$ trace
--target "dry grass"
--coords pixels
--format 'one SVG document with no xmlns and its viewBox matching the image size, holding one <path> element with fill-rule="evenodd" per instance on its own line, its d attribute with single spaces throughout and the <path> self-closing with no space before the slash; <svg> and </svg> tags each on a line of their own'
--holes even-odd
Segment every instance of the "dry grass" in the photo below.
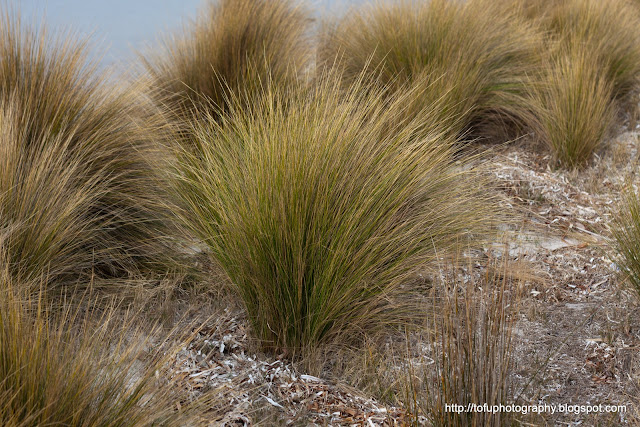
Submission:
<svg viewBox="0 0 640 427">
<path fill-rule="evenodd" d="M 45 29 L 37 30 L 22 24 L 18 15 L 3 8 L 0 18 L 0 198 L 0 240 L 7 252 L 9 266 L 14 276 L 28 282 L 46 273 L 50 283 L 71 283 L 82 275 L 124 276 L 152 271 L 164 273 L 175 267 L 167 239 L 170 223 L 163 181 L 157 172 L 167 157 L 161 145 L 165 138 L 164 118 L 135 87 L 121 87 L 106 76 L 96 72 L 92 63 L 87 60 L 87 43 L 71 34 L 53 34 Z"/>
<path fill-rule="evenodd" d="M 613 96 L 620 101 L 629 101 L 629 97 L 637 92 L 640 73 L 640 30 L 638 26 L 640 11 L 629 0 L 537 0 L 525 2 L 519 2 L 511 0 L 499 0 L 499 7 L 506 8 L 527 20 L 532 22 L 546 34 L 547 51 L 565 50 L 579 46 L 589 52 L 592 61 L 602 63 L 604 76 L 613 86 Z"/>
<path fill-rule="evenodd" d="M 617 255 L 619 265 L 625 277 L 626 282 L 634 292 L 640 296 L 640 248 L 639 244 L 640 238 L 640 199 L 637 193 L 632 189 L 628 189 L 622 203 L 614 219 L 613 236 L 612 246 Z"/>
<path fill-rule="evenodd" d="M 612 85 L 614 99 L 628 101 L 631 95 L 637 92 L 640 75 L 640 21 L 640 13 L 626 0 L 565 0 L 553 7 L 545 19 L 548 27 L 565 46 L 583 46 L 589 53 L 590 62 L 600 62 L 604 68 L 602 76 Z"/>
<path fill-rule="evenodd" d="M 337 62 L 344 68 L 346 82 L 354 82 L 365 69 L 375 81 L 401 89 L 415 85 L 429 85 L 429 90 L 415 92 L 419 97 L 411 101 L 414 106 L 405 110 L 407 115 L 417 117 L 428 106 L 437 102 L 441 109 L 441 120 L 457 119 L 459 124 L 451 130 L 458 136 L 475 127 L 482 127 L 486 130 L 510 122 L 521 122 L 529 113 L 521 101 L 527 74 L 534 70 L 541 39 L 539 33 L 532 30 L 532 25 L 518 15 L 495 6 L 492 1 L 476 0 L 462 2 L 435 0 L 419 3 L 407 1 L 379 3 L 365 6 L 349 14 L 337 25 L 327 25 L 322 35 L 319 51 L 319 63 L 325 67 Z"/>
<path fill-rule="evenodd" d="M 457 140 L 526 124 L 549 147 L 556 163 L 573 169 L 585 165 L 606 139 L 620 109 L 636 96 L 640 71 L 640 13 L 624 0 L 543 0 L 528 2 L 478 0 L 380 3 L 357 11 L 322 32 L 315 82 L 307 84 L 306 73 L 312 74 L 308 11 L 288 0 L 222 0 L 210 3 L 192 27 L 165 40 L 161 49 L 143 59 L 152 81 L 127 87 L 98 72 L 87 56 L 88 42 L 29 28 L 5 8 L 0 19 L 0 364 L 0 425 L 195 425 L 228 402 L 188 406 L 177 382 L 156 379 L 176 346 L 150 340 L 159 330 L 136 324 L 154 318 L 152 314 L 118 316 L 116 309 L 65 298 L 78 296 L 49 288 L 56 283 L 82 288 L 89 277 L 110 278 L 125 287 L 179 268 L 175 246 L 205 243 L 216 263 L 242 299 L 254 333 L 264 350 L 299 358 L 304 368 L 338 348 L 354 360 L 327 360 L 316 365 L 359 377 L 350 382 L 387 400 L 398 399 L 398 372 L 407 367 L 403 404 L 414 424 L 455 425 L 499 425 L 513 422 L 512 413 L 458 413 L 444 409 L 447 404 L 510 404 L 514 320 L 518 298 L 511 265 L 485 265 L 481 279 L 459 262 L 433 287 L 416 285 L 418 275 L 436 271 L 438 263 L 485 236 L 499 217 L 481 172 L 457 150 Z M 614 238 L 620 266 L 633 289 L 640 294 L 640 197 L 630 191 L 616 219 Z M 433 314 L 418 360 L 409 340 L 406 361 L 377 351 L 381 336 L 391 343 L 405 326 L 417 326 L 425 312 Z M 172 323 L 171 279 L 167 286 L 138 292 L 138 300 L 166 291 L 162 315 L 166 325 Z M 186 235 L 176 236 L 170 219 L 179 214 Z M 433 307 L 418 304 L 427 291 L 434 292 Z M 62 295 L 54 311 L 47 303 L 46 295 Z M 178 119 L 179 133 L 167 119 L 169 114 Z M 189 132 L 189 145 L 181 143 L 181 132 Z M 175 163 L 165 144 L 177 149 Z M 326 71 L 337 64 L 342 72 Z M 175 182 L 165 181 L 167 169 Z"/>
<path fill-rule="evenodd" d="M 102 303 L 98 309 L 87 297 L 80 306 L 67 305 L 60 309 L 50 310 L 42 298 L 34 299 L 23 291 L 31 287 L 15 281 L 3 260 L 0 276 L 0 423 L 4 426 L 63 425 L 104 426 L 181 425 L 200 425 L 195 411 L 203 411 L 199 404 L 186 402 L 177 382 L 156 378 L 157 373 L 176 350 L 186 344 L 170 344 L 169 337 L 176 332 L 165 335 L 164 339 L 151 339 L 159 330 L 151 325 L 137 326 L 138 316 L 131 312 L 121 314 L 115 304 L 105 310 Z M 148 349 L 156 350 L 152 355 Z"/>
<path fill-rule="evenodd" d="M 583 167 L 592 157 L 593 153 L 604 143 L 620 109 L 635 109 L 634 100 L 638 92 L 640 73 L 640 13 L 630 2 L 623 0 L 541 0 L 530 2 L 514 2 L 510 0 L 502 0 L 500 5 L 534 24 L 545 36 L 545 55 L 538 72 L 531 74 L 532 106 L 531 126 L 537 138 L 549 147 L 557 164 L 569 168 Z"/>
<path fill-rule="evenodd" d="M 252 96 L 267 82 L 286 85 L 299 78 L 309 65 L 311 48 L 309 34 L 310 15 L 304 7 L 291 0 L 210 0 L 195 23 L 186 26 L 181 33 L 165 38 L 160 49 L 143 57 L 144 64 L 160 90 L 161 100 L 172 108 L 182 119 L 188 119 L 198 110 L 204 110 L 216 116 L 219 110 L 225 110 L 231 96 L 249 100 L 246 107 L 250 107 Z"/>
<path fill-rule="evenodd" d="M 411 94 L 388 98 L 379 91 L 365 91 L 358 85 L 345 97 L 339 79 L 331 74 L 310 89 L 301 86 L 296 92 L 271 88 L 251 113 L 238 107 L 220 124 L 211 116 L 208 122 L 195 127 L 198 156 L 182 152 L 177 191 L 183 202 L 185 224 L 205 242 L 240 293 L 256 334 L 265 347 L 293 354 L 321 344 L 355 341 L 359 336 L 406 320 L 412 316 L 393 302 L 403 291 L 403 283 L 419 268 L 424 267 L 471 234 L 484 232 L 493 218 L 490 199 L 483 190 L 479 171 L 454 162 L 453 142 L 445 130 L 434 125 L 430 132 L 424 131 L 424 123 L 414 122 L 395 127 Z M 417 128 L 422 128 L 424 136 L 416 140 Z"/>
<path fill-rule="evenodd" d="M 412 415 L 414 424 L 419 425 L 428 420 L 432 426 L 461 426 L 508 425 L 515 421 L 512 412 L 467 412 L 468 404 L 474 404 L 491 406 L 512 403 L 513 393 L 511 389 L 512 357 L 512 333 L 517 314 L 520 292 L 518 283 L 508 277 L 516 270 L 506 261 L 494 261 L 487 262 L 482 278 L 473 277 L 473 266 L 469 265 L 467 271 L 472 277 L 462 279 L 456 271 L 445 275 L 444 282 L 450 284 L 450 288 L 433 294 L 433 328 L 428 341 L 431 355 L 416 362 L 409 361 L 404 402 Z M 446 407 L 453 404 L 462 405 L 463 411 Z"/>
<path fill-rule="evenodd" d="M 632 106 L 640 75 L 640 15 L 635 7 L 625 0 L 541 0 L 529 2 L 471 0 L 467 2 L 437 0 L 423 3 L 409 1 L 380 3 L 355 11 L 336 25 L 327 25 L 321 39 L 319 63 L 326 66 L 338 62 L 343 66 L 347 82 L 367 68 L 372 80 L 394 85 L 401 91 L 427 77 L 430 89 L 423 92 L 406 112 L 414 118 L 421 107 L 436 102 L 441 102 L 443 118 L 459 117 L 458 125 L 451 128 L 458 136 L 468 134 L 481 137 L 511 137 L 528 126 L 551 149 L 558 163 L 570 168 L 584 165 L 605 138 L 619 108 Z"/>
<path fill-rule="evenodd" d="M 584 166 L 609 135 L 616 116 L 616 107 L 612 100 L 613 87 L 605 77 L 601 64 L 593 59 L 590 52 L 577 46 L 560 52 L 549 61 L 549 65 L 545 69 L 546 73 L 532 91 L 532 109 L 536 114 L 536 120 L 532 121 L 532 126 L 537 137 L 546 144 L 552 153 L 556 163 L 568 168 L 574 168 Z"/>
</svg>

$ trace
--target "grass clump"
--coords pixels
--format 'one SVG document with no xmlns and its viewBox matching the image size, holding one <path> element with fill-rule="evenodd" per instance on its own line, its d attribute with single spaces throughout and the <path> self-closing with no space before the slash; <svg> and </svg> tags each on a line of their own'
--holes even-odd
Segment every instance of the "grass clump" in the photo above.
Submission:
<svg viewBox="0 0 640 427">
<path fill-rule="evenodd" d="M 188 119 L 195 111 L 205 109 L 211 114 L 224 109 L 230 96 L 257 92 L 262 85 L 271 80 L 276 84 L 286 85 L 300 77 L 309 64 L 311 48 L 308 32 L 308 25 L 311 19 L 306 9 L 290 0 L 221 0 L 209 2 L 190 29 L 185 27 L 182 34 L 177 34 L 165 39 L 159 52 L 148 55 L 142 60 L 153 78 L 162 98 L 180 117 Z M 217 108 L 210 109 L 211 104 Z"/>
<path fill-rule="evenodd" d="M 584 166 L 603 142 L 608 135 L 616 117 L 616 107 L 612 99 L 613 87 L 603 74 L 603 69 L 600 63 L 593 60 L 589 51 L 575 46 L 566 52 L 551 59 L 544 76 L 533 91 L 532 102 L 533 110 L 537 114 L 532 126 L 537 137 L 548 146 L 556 163 L 569 168 Z"/>
<path fill-rule="evenodd" d="M 640 247 L 638 243 L 640 240 L 640 197 L 637 193 L 630 189 L 624 195 L 623 200 L 617 214 L 614 218 L 614 226 L 612 227 L 613 237 L 612 246 L 618 257 L 617 263 L 627 282 L 631 289 L 640 296 Z"/>
<path fill-rule="evenodd" d="M 637 93 L 640 74 L 640 31 L 637 26 L 640 19 L 640 12 L 629 0 L 538 0 L 527 2 L 518 2 L 511 0 L 499 0 L 498 7 L 509 9 L 528 21 L 535 22 L 535 26 L 545 33 L 546 51 L 552 53 L 573 48 L 583 49 L 589 52 L 591 60 L 602 65 L 603 78 L 607 79 L 613 86 L 612 96 L 619 101 L 628 101 L 630 96 Z"/>
<path fill-rule="evenodd" d="M 506 0 L 500 3 L 536 24 L 545 35 L 545 54 L 538 73 L 532 74 L 531 93 L 532 127 L 536 137 L 549 147 L 557 164 L 569 168 L 584 166 L 606 139 L 620 109 L 633 108 L 633 99 L 637 94 L 640 75 L 640 13 L 626 0 L 542 0 L 524 3 L 517 3 Z"/>
<path fill-rule="evenodd" d="M 40 299 L 33 299 L 22 291 L 30 286 L 15 282 L 4 262 L 0 274 L 0 424 L 9 427 L 45 425 L 120 426 L 165 425 L 184 425 L 196 419 L 190 411 L 178 413 L 175 409 L 180 396 L 175 383 L 158 381 L 154 374 L 163 367 L 163 357 L 161 352 L 153 356 L 148 355 L 149 339 L 154 333 L 135 326 L 135 316 L 120 313 L 113 307 L 102 312 L 85 303 L 87 310 L 67 306 L 61 310 L 49 310 Z M 165 343 L 155 341 L 156 349 L 166 348 Z"/>
<path fill-rule="evenodd" d="M 155 171 L 167 156 L 160 144 L 164 138 L 164 119 L 135 88 L 124 88 L 95 71 L 94 65 L 87 61 L 87 41 L 75 41 L 72 34 L 53 35 L 45 29 L 37 30 L 22 24 L 18 15 L 3 8 L 0 18 L 0 167 L 0 241 L 6 249 L 8 263 L 13 275 L 27 283 L 47 272 L 49 283 L 73 283 L 81 276 L 94 274 L 101 277 L 126 276 L 133 272 L 166 272 L 173 262 L 166 238 L 170 228 L 161 178 Z"/>
<path fill-rule="evenodd" d="M 487 131 L 506 122 L 519 123 L 529 114 L 521 101 L 527 74 L 534 70 L 540 38 L 530 23 L 518 15 L 497 7 L 491 1 L 475 0 L 460 2 L 445 0 L 435 0 L 427 2 L 406 1 L 383 3 L 368 6 L 349 14 L 336 25 L 330 26 L 323 32 L 318 61 L 326 66 L 337 62 L 343 67 L 346 80 L 351 83 L 366 69 L 373 80 L 403 90 L 408 86 L 426 84 L 430 90 L 414 92 L 420 96 L 411 102 L 414 107 L 406 109 L 406 114 L 415 118 L 426 106 L 439 102 L 443 119 L 459 118 L 458 125 L 451 130 L 458 136 L 473 128 L 480 127 Z"/>
<path fill-rule="evenodd" d="M 513 363 L 513 331 L 517 315 L 520 293 L 517 279 L 511 278 L 514 268 L 506 261 L 497 262 L 489 260 L 480 277 L 474 277 L 474 268 L 470 264 L 465 271 L 473 276 L 462 278 L 458 271 L 443 272 L 443 280 L 451 286 L 433 293 L 433 316 L 428 338 L 430 353 L 428 358 L 421 354 L 417 359 L 408 359 L 406 390 L 403 403 L 409 410 L 414 425 L 428 424 L 435 426 L 459 426 L 512 425 L 516 421 L 513 413 L 506 411 L 467 411 L 471 404 L 493 406 L 511 404 Z M 452 405 L 462 405 L 463 411 L 456 410 Z"/>
<path fill-rule="evenodd" d="M 482 232 L 492 218 L 477 170 L 455 162 L 453 143 L 446 130 L 435 126 L 418 139 L 415 130 L 425 125 L 416 121 L 395 127 L 412 92 L 394 97 L 356 86 L 345 97 L 338 78 L 326 76 L 311 89 L 300 86 L 295 92 L 267 87 L 259 103 L 249 112 L 238 106 L 220 124 L 212 117 L 194 130 L 199 155 L 181 154 L 177 191 L 182 200 L 185 223 L 206 243 L 241 295 L 256 335 L 267 348 L 292 354 L 321 344 L 350 342 L 363 333 L 379 330 L 410 316 L 399 302 L 405 280 L 474 231 Z M 423 115 L 439 114 L 436 109 Z"/>
<path fill-rule="evenodd" d="M 637 92 L 640 75 L 640 30 L 638 26 L 640 15 L 637 9 L 626 0 L 566 0 L 557 3 L 550 11 L 545 20 L 550 31 L 564 46 L 583 48 L 589 52 L 590 61 L 599 63 L 603 66 L 602 75 L 612 86 L 612 96 L 618 100 L 628 100 L 631 95 Z"/>
</svg>

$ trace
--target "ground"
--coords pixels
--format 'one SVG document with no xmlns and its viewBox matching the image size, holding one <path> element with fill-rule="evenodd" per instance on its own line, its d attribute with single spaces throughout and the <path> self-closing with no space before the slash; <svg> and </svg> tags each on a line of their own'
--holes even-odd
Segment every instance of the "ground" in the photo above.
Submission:
<svg viewBox="0 0 640 427">
<path fill-rule="evenodd" d="M 511 245 L 510 254 L 521 256 L 533 269 L 535 280 L 530 281 L 524 307 L 515 328 L 516 369 L 514 374 L 525 382 L 530 378 L 532 370 L 540 370 L 534 393 L 525 392 L 524 401 L 531 403 L 577 404 L 582 405 L 604 404 L 627 405 L 627 414 L 590 416 L 570 414 L 555 415 L 536 420 L 536 424 L 561 425 L 617 425 L 624 422 L 634 424 L 639 421 L 640 352 L 639 308 L 637 298 L 620 284 L 621 276 L 609 245 L 611 220 L 627 187 L 637 183 L 635 171 L 638 164 L 638 133 L 625 131 L 610 141 L 609 146 L 586 170 L 571 172 L 549 169 L 549 156 L 535 154 L 525 146 L 506 147 L 496 163 L 495 174 L 512 202 L 524 208 L 525 218 L 517 231 L 523 238 Z"/>
</svg>

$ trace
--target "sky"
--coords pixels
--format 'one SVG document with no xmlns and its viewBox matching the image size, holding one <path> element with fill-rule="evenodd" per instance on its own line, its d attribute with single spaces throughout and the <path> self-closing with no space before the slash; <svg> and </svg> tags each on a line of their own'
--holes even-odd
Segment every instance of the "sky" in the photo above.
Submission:
<svg viewBox="0 0 640 427">
<path fill-rule="evenodd" d="M 71 31 L 82 36 L 90 35 L 95 47 L 94 55 L 101 58 L 102 65 L 120 65 L 135 57 L 134 50 L 140 50 L 152 45 L 164 31 L 177 31 L 186 20 L 195 18 L 200 7 L 207 0 L 12 0 L 11 4 L 17 6 L 22 16 L 31 22 L 40 22 L 44 15 L 48 28 Z M 370 0 L 306 0 L 319 15 L 329 12 L 341 13 L 351 5 L 363 3 Z"/>
</svg>

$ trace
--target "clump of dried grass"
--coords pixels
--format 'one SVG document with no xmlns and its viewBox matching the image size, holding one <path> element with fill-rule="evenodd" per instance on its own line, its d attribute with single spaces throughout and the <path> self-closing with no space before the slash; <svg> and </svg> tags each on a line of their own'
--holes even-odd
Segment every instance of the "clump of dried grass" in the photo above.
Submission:
<svg viewBox="0 0 640 427">
<path fill-rule="evenodd" d="M 158 51 L 143 57 L 144 64 L 160 90 L 159 94 L 162 101 L 172 108 L 179 117 L 188 119 L 199 110 L 204 110 L 211 114 L 217 114 L 219 110 L 225 110 L 231 96 L 249 100 L 245 107 L 250 108 L 251 94 L 256 94 L 267 81 L 279 85 L 287 85 L 301 77 L 309 65 L 311 49 L 308 24 L 311 20 L 310 15 L 304 7 L 289 0 L 210 0 L 195 22 L 184 28 L 182 32 L 166 38 Z"/>
<path fill-rule="evenodd" d="M 617 255 L 619 266 L 624 276 L 625 281 L 634 292 L 640 297 L 640 197 L 633 189 L 628 189 L 624 195 L 622 202 L 614 219 L 612 248 Z"/>
<path fill-rule="evenodd" d="M 522 101 L 527 75 L 534 71 L 541 38 L 528 21 L 504 8 L 496 7 L 491 1 L 477 0 L 462 2 L 436 0 L 418 3 L 409 1 L 379 3 L 365 6 L 348 14 L 337 25 L 327 25 L 322 34 L 319 52 L 320 66 L 331 66 L 336 62 L 341 65 L 347 82 L 354 82 L 365 69 L 372 80 L 403 90 L 414 85 L 427 85 L 430 89 L 418 92 L 404 113 L 411 117 L 418 117 L 421 111 L 431 111 L 425 107 L 438 102 L 442 120 L 457 119 L 457 124 L 452 130 L 456 136 L 461 136 L 471 128 L 483 127 L 485 132 L 506 122 L 521 123 L 529 115 L 526 106 Z"/>
<path fill-rule="evenodd" d="M 512 403 L 514 392 L 511 388 L 512 375 L 513 330 L 517 316 L 520 293 L 520 288 L 514 275 L 513 265 L 505 261 L 487 261 L 482 277 L 474 277 L 474 267 L 470 264 L 465 272 L 472 277 L 460 277 L 460 272 L 453 268 L 449 274 L 444 270 L 443 281 L 451 287 L 433 293 L 433 316 L 427 342 L 430 357 L 424 356 L 417 361 L 410 359 L 406 362 L 407 370 L 406 392 L 403 401 L 416 425 L 427 421 L 435 426 L 508 425 L 515 420 L 512 412 L 467 411 L 471 404 L 492 406 Z M 451 405 L 460 405 L 457 409 Z"/>
<path fill-rule="evenodd" d="M 632 104 L 640 83 L 640 13 L 627 0 L 540 0 L 532 2 L 519 3 L 506 0 L 499 3 L 534 23 L 545 35 L 545 53 L 539 72 L 532 74 L 531 94 L 532 126 L 537 138 L 550 148 L 556 163 L 568 168 L 584 166 L 606 139 L 620 109 L 637 108 Z"/>
<path fill-rule="evenodd" d="M 70 34 L 54 34 L 44 29 L 38 30 L 23 24 L 18 14 L 3 8 L 0 17 L 0 164 L 0 242 L 6 250 L 9 268 L 17 278 L 29 282 L 46 272 L 49 283 L 74 283 L 79 277 L 93 275 L 108 277 L 154 272 L 164 274 L 176 266 L 168 238 L 172 225 L 163 180 L 158 172 L 167 159 L 163 144 L 167 127 L 163 115 L 134 87 L 124 87 L 94 69 L 96 65 L 87 60 L 87 41 Z"/>
<path fill-rule="evenodd" d="M 88 297 L 75 299 L 81 304 L 67 305 L 52 310 L 44 301 L 45 292 L 36 298 L 24 291 L 32 287 L 15 280 L 4 257 L 0 269 L 0 424 L 8 426 L 60 425 L 108 426 L 177 425 L 206 425 L 199 414 L 204 415 L 205 403 L 211 403 L 214 394 L 205 395 L 200 402 L 189 402 L 185 392 L 181 394 L 179 381 L 160 378 L 157 372 L 163 372 L 167 361 L 185 341 L 171 342 L 175 338 L 185 337 L 178 333 L 159 334 L 159 329 L 149 325 L 141 327 L 136 312 L 123 312 L 115 305 L 94 304 Z"/>
<path fill-rule="evenodd" d="M 601 64 L 592 58 L 591 52 L 578 46 L 573 46 L 564 51 L 560 51 L 550 59 L 540 80 L 533 88 L 531 102 L 536 119 L 530 123 L 537 137 L 547 145 L 553 156 L 556 163 L 568 168 L 583 167 L 591 158 L 594 152 L 599 149 L 610 132 L 616 116 L 616 106 L 613 101 L 614 89 Z"/>
<path fill-rule="evenodd" d="M 621 101 L 628 101 L 630 96 L 637 92 L 640 76 L 640 30 L 638 25 L 640 14 L 627 0 L 564 0 L 550 7 L 550 11 L 545 19 L 546 26 L 563 46 L 587 49 L 591 61 L 600 63 L 603 67 L 602 75 L 612 86 L 614 99 Z"/>
</svg>

